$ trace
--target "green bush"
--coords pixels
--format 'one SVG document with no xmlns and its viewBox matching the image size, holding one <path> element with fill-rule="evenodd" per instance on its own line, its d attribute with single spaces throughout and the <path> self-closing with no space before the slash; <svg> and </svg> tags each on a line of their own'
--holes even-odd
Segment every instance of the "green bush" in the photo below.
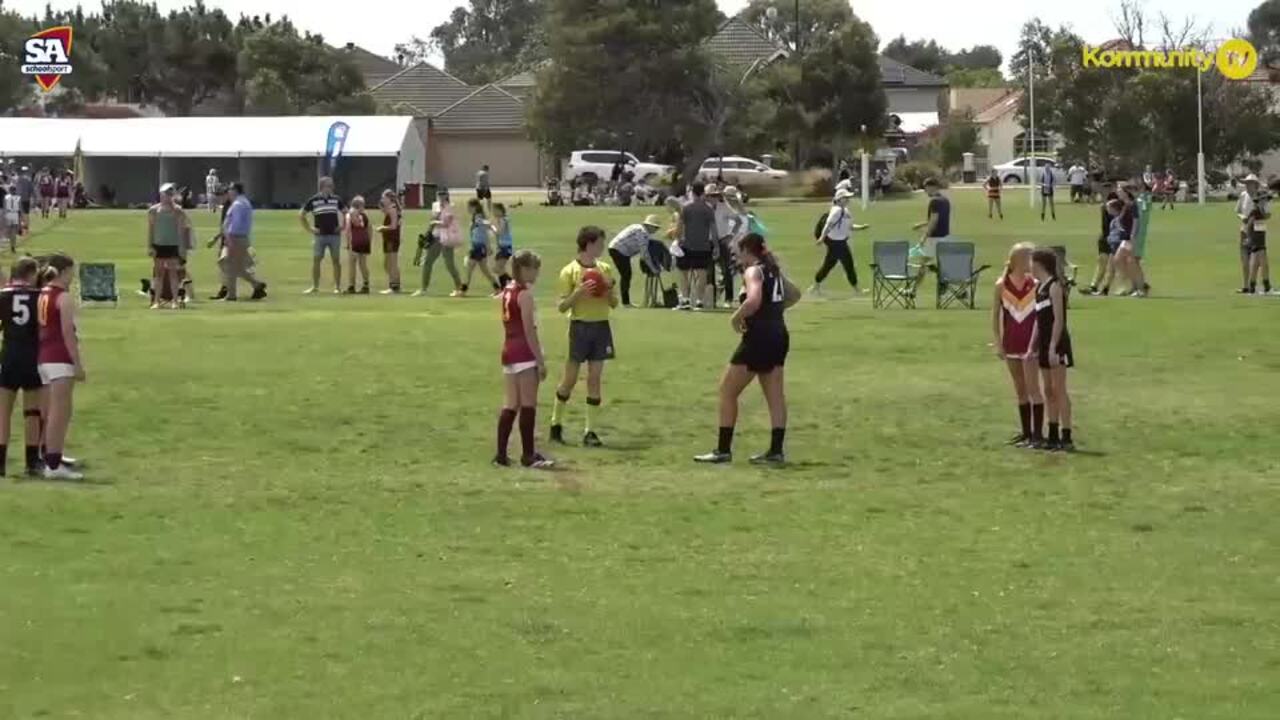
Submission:
<svg viewBox="0 0 1280 720">
<path fill-rule="evenodd" d="M 925 181 L 930 178 L 936 179 L 944 188 L 948 185 L 947 177 L 937 165 L 917 161 L 899 165 L 896 170 L 895 179 L 903 182 L 913 189 L 922 188 Z"/>
<path fill-rule="evenodd" d="M 800 176 L 799 186 L 802 190 L 805 197 L 827 199 L 831 198 L 834 194 L 834 188 L 835 184 L 832 171 L 828 169 L 819 169 L 806 170 L 795 174 Z"/>
</svg>

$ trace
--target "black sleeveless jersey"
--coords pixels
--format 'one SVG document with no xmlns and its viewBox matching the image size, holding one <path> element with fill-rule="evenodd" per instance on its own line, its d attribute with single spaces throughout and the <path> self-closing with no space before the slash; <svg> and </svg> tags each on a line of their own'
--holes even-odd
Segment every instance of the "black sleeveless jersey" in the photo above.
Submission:
<svg viewBox="0 0 1280 720">
<path fill-rule="evenodd" d="M 1057 278 L 1052 277 L 1047 281 L 1038 285 L 1036 291 L 1036 310 L 1037 332 L 1046 348 L 1051 341 L 1054 319 L 1054 313 L 1051 298 L 1051 288 L 1059 282 Z M 1068 313 L 1066 293 L 1063 294 L 1063 325 L 1061 347 L 1064 341 L 1069 343 L 1069 338 L 1067 318 Z"/>
<path fill-rule="evenodd" d="M 746 319 L 746 335 L 770 334 L 785 332 L 784 310 L 785 306 L 785 285 L 779 272 L 762 264 L 755 265 L 762 274 L 761 304 L 756 313 Z"/>
<path fill-rule="evenodd" d="M 34 287 L 21 285 L 9 285 L 0 289 L 0 322 L 3 326 L 3 345 L 0 351 L 0 367 L 9 368 L 29 367 L 34 368 L 37 362 L 39 341 L 36 313 L 40 290 Z"/>
</svg>

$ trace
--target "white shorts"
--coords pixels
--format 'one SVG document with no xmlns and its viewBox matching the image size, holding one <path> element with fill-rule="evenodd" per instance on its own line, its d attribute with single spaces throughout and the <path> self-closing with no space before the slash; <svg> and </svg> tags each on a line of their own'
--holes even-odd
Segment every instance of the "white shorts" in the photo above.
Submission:
<svg viewBox="0 0 1280 720">
<path fill-rule="evenodd" d="M 528 361 L 525 362 L 503 365 L 503 373 L 506 375 L 517 375 L 528 370 L 535 369 L 538 365 L 536 361 Z"/>
<path fill-rule="evenodd" d="M 46 386 L 54 381 L 62 379 L 74 378 L 76 374 L 75 366 L 71 364 L 57 363 L 43 363 L 38 365 L 38 371 L 42 381 Z"/>
</svg>

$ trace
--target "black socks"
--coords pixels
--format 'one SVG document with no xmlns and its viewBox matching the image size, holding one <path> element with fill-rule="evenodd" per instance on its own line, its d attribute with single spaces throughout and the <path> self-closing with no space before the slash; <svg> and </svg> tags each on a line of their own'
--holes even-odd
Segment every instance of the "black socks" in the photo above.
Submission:
<svg viewBox="0 0 1280 720">
<path fill-rule="evenodd" d="M 1044 404 L 1031 404 L 1032 426 L 1032 430 L 1031 437 L 1037 441 L 1043 438 L 1044 411 L 1045 407 Z"/>
<path fill-rule="evenodd" d="M 1028 403 L 1023 403 L 1018 405 L 1021 429 L 1021 433 L 1024 438 L 1029 438 L 1032 436 L 1031 427 L 1031 405 Z"/>
<path fill-rule="evenodd" d="M 719 434 L 717 450 L 720 453 L 727 454 L 731 453 L 735 428 L 731 426 L 725 427 L 719 427 Z"/>
<path fill-rule="evenodd" d="M 1060 442 L 1059 431 L 1059 423 L 1050 422 L 1048 425 L 1048 441 L 1055 444 Z"/>
<path fill-rule="evenodd" d="M 782 455 L 784 446 L 786 430 L 784 426 L 783 428 L 773 428 L 771 434 L 771 440 L 769 453 L 773 455 Z"/>
</svg>

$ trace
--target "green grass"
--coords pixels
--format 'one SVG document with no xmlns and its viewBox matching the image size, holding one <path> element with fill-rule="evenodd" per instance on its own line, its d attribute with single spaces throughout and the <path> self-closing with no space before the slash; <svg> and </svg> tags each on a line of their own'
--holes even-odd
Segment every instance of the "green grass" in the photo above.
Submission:
<svg viewBox="0 0 1280 720">
<path fill-rule="evenodd" d="M 565 469 L 548 476 L 488 467 L 499 392 L 497 310 L 489 299 L 303 297 L 310 252 L 292 213 L 258 213 L 256 243 L 270 301 L 152 314 L 132 292 L 145 269 L 141 213 L 89 212 L 40 231 L 32 247 L 117 263 L 126 296 L 119 309 L 86 309 L 79 320 L 90 381 L 79 389 L 70 451 L 91 461 L 92 484 L 5 483 L 0 490 L 0 718 L 975 718 L 1274 718 L 1280 715 L 1280 588 L 1277 411 L 1280 299 L 1232 297 L 1239 280 L 1231 208 L 1214 205 L 1156 214 L 1148 253 L 1153 299 L 1076 299 L 1071 320 L 1079 365 L 1072 375 L 1080 456 L 1048 458 L 1002 447 L 1017 422 L 1005 369 L 990 353 L 988 311 L 873 311 L 868 299 L 801 303 L 792 313 L 790 469 L 698 468 L 687 461 L 715 441 L 715 384 L 734 343 L 726 315 L 630 310 L 614 320 L 619 359 L 607 368 L 603 451 L 552 450 Z M 1014 193 L 1006 223 L 987 221 L 978 192 L 956 192 L 956 234 L 979 242 L 981 260 L 998 265 L 1014 240 L 1067 244 L 1084 277 L 1092 270 L 1097 209 L 1063 206 L 1058 223 L 1040 223 Z M 643 214 L 627 209 L 525 208 L 514 211 L 517 244 L 540 251 L 551 274 L 570 258 L 575 228 L 590 221 L 615 229 Z M 785 267 L 805 282 L 820 259 L 809 238 L 818 205 L 762 205 Z M 902 237 L 924 210 L 920 198 L 874 206 L 854 249 L 865 274 L 870 240 Z M 767 415 L 755 389 L 743 396 L 742 454 L 767 444 Z M 552 313 L 549 281 L 538 292 L 549 357 L 564 357 L 566 321 Z M 216 289 L 209 251 L 192 257 L 201 296 Z M 582 421 L 581 390 L 569 412 L 572 429 Z"/>
</svg>

